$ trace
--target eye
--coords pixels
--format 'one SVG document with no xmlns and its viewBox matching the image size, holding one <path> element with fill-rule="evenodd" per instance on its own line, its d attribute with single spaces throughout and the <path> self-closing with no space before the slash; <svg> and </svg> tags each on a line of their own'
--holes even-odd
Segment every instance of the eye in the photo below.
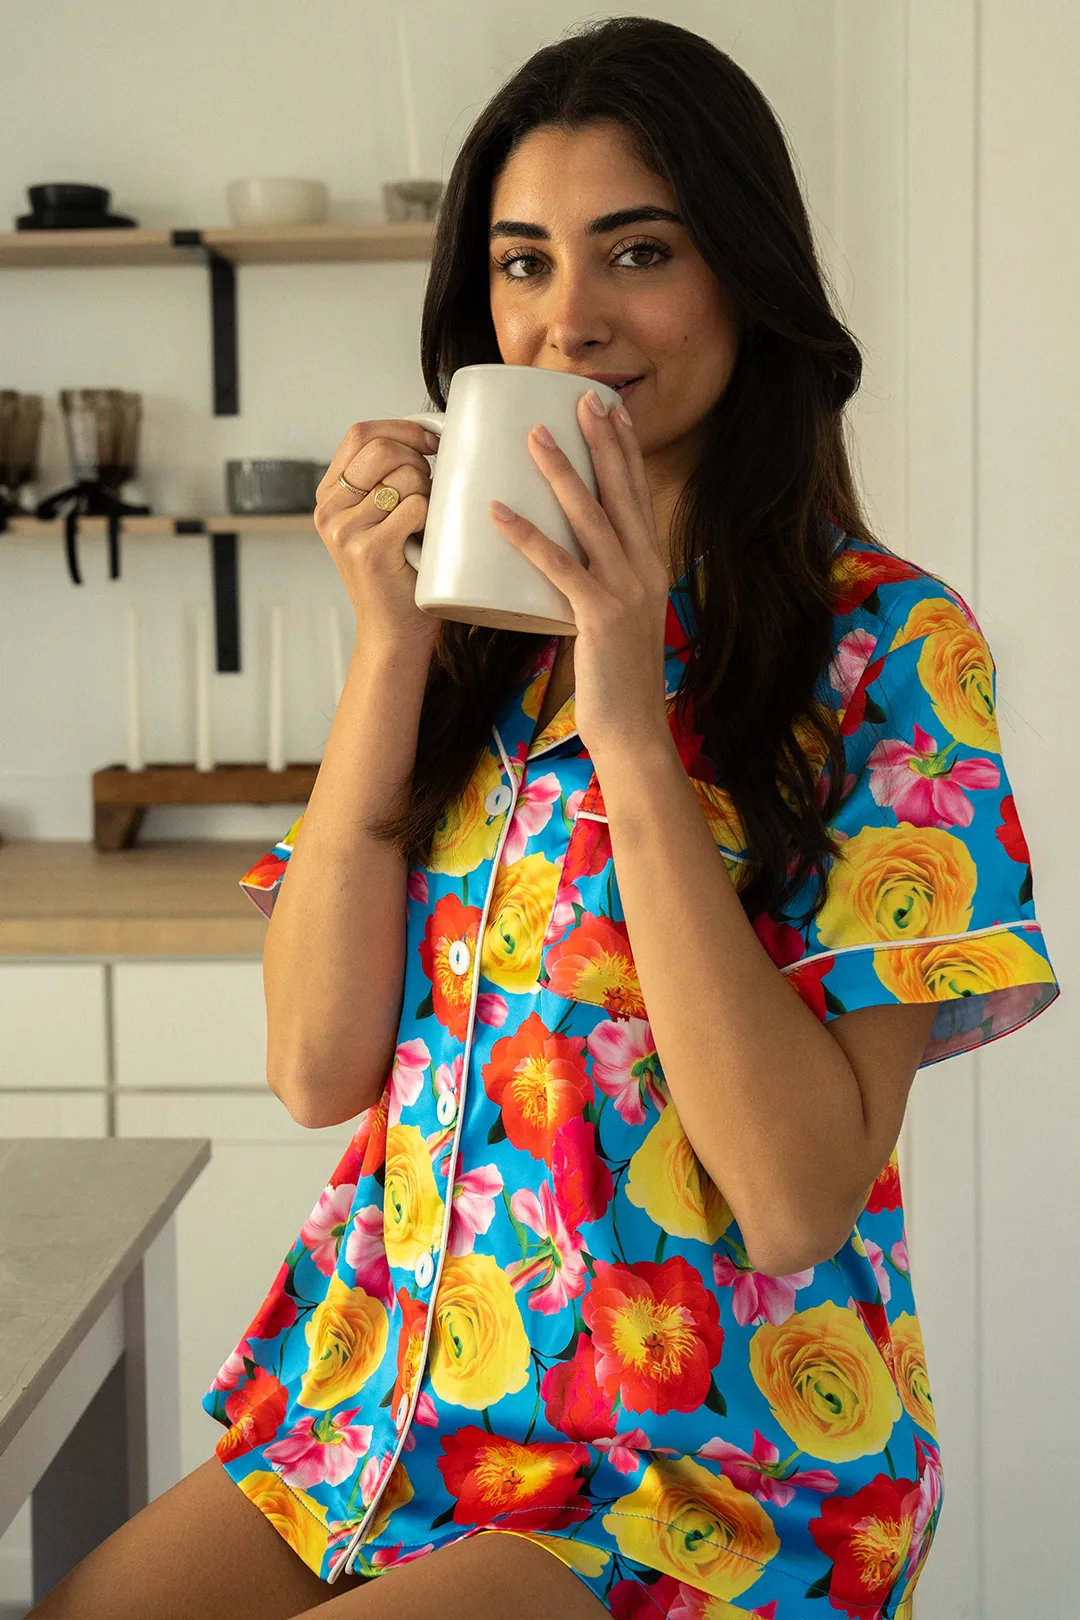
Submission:
<svg viewBox="0 0 1080 1620">
<path fill-rule="evenodd" d="M 615 257 L 621 258 L 634 253 L 647 253 L 659 255 L 652 263 L 627 266 L 623 268 L 647 270 L 656 268 L 671 256 L 671 248 L 664 243 L 648 240 L 641 240 L 624 245 L 616 250 Z M 537 254 L 527 252 L 509 253 L 493 263 L 494 268 L 500 272 L 506 281 L 536 279 L 531 273 L 513 274 L 511 268 L 514 264 L 527 262 L 544 263 Z"/>
</svg>

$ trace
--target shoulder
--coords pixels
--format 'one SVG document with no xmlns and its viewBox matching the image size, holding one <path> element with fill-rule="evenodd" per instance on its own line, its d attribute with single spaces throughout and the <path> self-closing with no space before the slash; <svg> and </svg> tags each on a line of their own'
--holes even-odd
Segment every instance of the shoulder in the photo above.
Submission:
<svg viewBox="0 0 1080 1620">
<path fill-rule="evenodd" d="M 898 647 L 940 629 L 961 629 L 981 638 L 981 631 L 972 609 L 954 586 L 917 562 L 904 557 L 875 542 L 848 535 L 833 562 L 833 586 L 835 639 L 838 644 L 857 631 L 876 661 Z"/>
</svg>

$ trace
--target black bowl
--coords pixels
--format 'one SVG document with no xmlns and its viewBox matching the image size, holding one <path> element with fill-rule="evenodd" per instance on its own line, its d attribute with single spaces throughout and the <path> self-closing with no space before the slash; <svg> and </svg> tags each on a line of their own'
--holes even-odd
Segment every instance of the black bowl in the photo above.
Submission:
<svg viewBox="0 0 1080 1620">
<path fill-rule="evenodd" d="M 71 183 L 50 183 L 28 187 L 27 192 L 33 212 L 42 212 L 48 210 L 74 210 L 105 213 L 108 209 L 111 195 L 109 190 L 95 186 Z"/>
</svg>

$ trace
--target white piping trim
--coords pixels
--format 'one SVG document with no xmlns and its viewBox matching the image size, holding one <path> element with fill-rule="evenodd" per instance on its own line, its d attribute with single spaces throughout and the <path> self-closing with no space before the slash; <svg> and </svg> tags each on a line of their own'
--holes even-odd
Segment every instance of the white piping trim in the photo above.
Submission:
<svg viewBox="0 0 1080 1620">
<path fill-rule="evenodd" d="M 450 1163 L 447 1173 L 447 1193 L 437 1269 L 431 1282 L 419 1370 L 413 1389 L 408 1412 L 402 1424 L 396 1445 L 382 1482 L 366 1511 L 352 1539 L 327 1578 L 327 1584 L 333 1584 L 341 1572 L 348 1572 L 348 1564 L 359 1547 L 402 1453 L 411 1426 L 428 1357 L 428 1347 L 435 1316 L 433 1305 L 446 1257 L 456 1169 L 467 1094 L 470 1051 L 474 1032 L 480 973 L 480 962 L 491 900 L 498 877 L 500 855 L 512 820 L 518 794 L 519 778 L 512 768 L 498 732 L 493 725 L 492 729 L 512 785 L 512 800 L 505 813 L 505 820 L 492 861 L 491 875 L 478 928 L 471 1002 L 462 1063 L 462 1085 Z"/>
<path fill-rule="evenodd" d="M 1042 933 L 1041 925 L 1035 922 L 1018 921 L 1013 923 L 993 925 L 960 933 L 903 940 L 872 941 L 857 945 L 816 952 L 780 969 L 786 975 L 809 962 L 859 951 L 896 949 L 957 941 L 1020 929 Z"/>
</svg>

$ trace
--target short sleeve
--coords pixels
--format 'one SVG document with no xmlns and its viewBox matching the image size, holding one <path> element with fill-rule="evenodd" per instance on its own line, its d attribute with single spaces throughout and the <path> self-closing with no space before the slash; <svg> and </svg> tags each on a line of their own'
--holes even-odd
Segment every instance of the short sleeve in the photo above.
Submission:
<svg viewBox="0 0 1080 1620">
<path fill-rule="evenodd" d="M 832 685 L 848 688 L 843 726 L 848 767 L 844 797 L 831 825 L 842 849 L 828 872 L 825 904 L 801 932 L 799 959 L 793 961 L 796 929 L 770 924 L 767 945 L 798 993 L 825 1023 L 848 1011 L 874 1005 L 938 1002 L 938 1012 L 920 1067 L 972 1050 L 1031 1021 L 1060 993 L 1035 910 L 1029 853 L 1004 763 L 996 717 L 996 670 L 990 649 L 966 603 L 949 587 L 921 573 L 896 584 L 880 635 L 856 626 L 840 641 L 831 672 Z M 794 904 L 791 917 L 802 925 L 808 905 Z"/>
<path fill-rule="evenodd" d="M 254 866 L 239 880 L 240 886 L 258 908 L 269 919 L 303 818 L 302 814 L 294 822 L 282 839 L 256 862 Z"/>
</svg>

